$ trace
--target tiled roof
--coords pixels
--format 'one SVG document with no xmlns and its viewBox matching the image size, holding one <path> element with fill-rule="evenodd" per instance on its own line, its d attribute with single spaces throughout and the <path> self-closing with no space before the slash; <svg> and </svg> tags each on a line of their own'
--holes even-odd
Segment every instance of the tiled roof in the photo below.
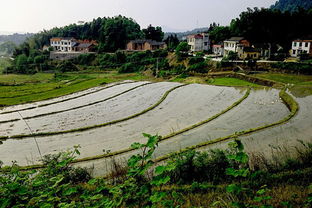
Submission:
<svg viewBox="0 0 312 208">
<path fill-rule="evenodd" d="M 203 36 L 200 34 L 196 34 L 187 36 L 189 38 L 202 39 L 203 39 Z"/>
<path fill-rule="evenodd" d="M 137 39 L 139 40 L 135 40 L 129 41 L 136 44 L 145 44 L 146 42 L 150 44 L 151 45 L 163 45 L 166 43 L 164 42 L 158 42 L 154 40 L 149 40 Z"/>
<path fill-rule="evenodd" d="M 81 43 L 76 47 L 83 48 L 88 48 L 94 44 L 90 43 Z"/>
<path fill-rule="evenodd" d="M 244 37 L 231 37 L 231 38 L 224 41 L 233 41 L 238 42 L 244 39 Z"/>
<path fill-rule="evenodd" d="M 312 40 L 302 40 L 297 39 L 297 40 L 292 41 L 294 42 L 312 42 Z"/>
</svg>

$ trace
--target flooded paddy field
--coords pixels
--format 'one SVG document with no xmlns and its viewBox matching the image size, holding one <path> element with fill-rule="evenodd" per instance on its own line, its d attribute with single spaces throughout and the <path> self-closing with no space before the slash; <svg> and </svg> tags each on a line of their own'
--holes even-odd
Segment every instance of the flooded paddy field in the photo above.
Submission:
<svg viewBox="0 0 312 208">
<path fill-rule="evenodd" d="M 38 117 L 4 123 L 0 123 L 1 136 L 12 136 L 20 134 L 29 134 L 30 130 L 34 133 L 63 131 L 101 124 L 129 117 L 130 118 L 112 124 L 98 127 L 83 131 L 77 131 L 54 135 L 40 136 L 17 139 L 10 138 L 3 141 L 0 147 L 0 159 L 7 165 L 14 161 L 23 166 L 37 164 L 40 158 L 37 143 L 42 155 L 54 153 L 70 149 L 75 145 L 81 145 L 79 159 L 101 155 L 105 149 L 114 152 L 127 149 L 134 142 L 145 142 L 142 132 L 164 136 L 174 134 L 174 136 L 160 142 L 154 156 L 156 158 L 197 144 L 261 126 L 267 125 L 281 120 L 289 115 L 289 110 L 279 97 L 279 90 L 270 88 L 251 90 L 250 94 L 237 105 L 232 107 L 225 114 L 221 113 L 246 95 L 248 89 L 244 88 L 222 87 L 196 84 L 184 85 L 179 83 L 161 82 L 157 83 L 137 82 L 128 82 L 104 89 L 93 89 L 72 95 L 71 99 L 56 103 L 69 96 L 35 103 L 11 107 L 0 111 L 5 112 L 21 109 L 19 112 L 0 114 L 0 122 L 16 118 L 19 113 L 24 117 L 40 115 Z M 270 146 L 278 141 L 283 142 L 288 141 L 292 144 L 297 139 L 312 141 L 311 132 L 312 117 L 311 110 L 312 96 L 297 98 L 293 96 L 300 106 L 298 114 L 287 123 L 255 132 L 249 135 L 240 137 L 246 145 L 247 149 L 252 151 L 263 150 L 270 151 Z M 91 160 L 74 164 L 85 167 L 94 168 L 93 174 L 97 176 L 106 174 L 109 170 L 111 158 Z M 135 151 L 113 156 L 117 160 L 123 161 L 130 157 Z M 222 142 L 202 149 L 208 149 L 212 147 L 225 147 L 227 142 Z M 213 119 L 194 128 L 191 127 L 212 117 L 221 114 Z M 37 108 L 26 110 L 22 110 L 33 105 Z M 41 106 L 43 102 L 48 105 Z"/>
</svg>

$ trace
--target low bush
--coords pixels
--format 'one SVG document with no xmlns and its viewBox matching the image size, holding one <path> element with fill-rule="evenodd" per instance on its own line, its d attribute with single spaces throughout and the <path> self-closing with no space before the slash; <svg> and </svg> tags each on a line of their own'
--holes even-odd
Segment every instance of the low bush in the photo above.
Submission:
<svg viewBox="0 0 312 208">
<path fill-rule="evenodd" d="M 42 159 L 44 166 L 39 170 L 22 171 L 15 163 L 0 174 L 0 207 L 105 207 L 182 207 L 185 203 L 185 194 L 195 198 L 198 193 L 213 192 L 209 200 L 214 200 L 213 207 L 272 207 L 271 202 L 277 203 L 276 199 L 272 200 L 270 187 L 264 184 L 274 185 L 279 184 L 292 184 L 296 181 L 305 180 L 303 186 L 311 182 L 312 171 L 311 167 L 302 170 L 273 173 L 262 170 L 255 171 L 250 169 L 250 156 L 244 152 L 244 145 L 238 140 L 229 143 L 229 149 L 225 151 L 217 150 L 206 152 L 189 151 L 175 155 L 164 165 L 156 165 L 152 159 L 161 137 L 144 134 L 148 141 L 144 144 L 135 143 L 130 146 L 139 152 L 129 158 L 127 167 L 114 173 L 122 180 L 106 180 L 98 178 L 91 178 L 86 170 L 72 167 L 71 163 L 75 160 L 75 156 L 80 154 L 77 147 L 72 151 L 46 156 Z M 307 198 L 299 199 L 302 201 L 288 199 L 280 202 L 290 207 L 311 207 L 311 195 L 306 194 Z M 310 164 L 312 144 L 300 149 L 300 153 L 295 160 L 306 161 Z M 184 186 L 169 185 L 176 182 L 192 184 Z M 220 183 L 225 185 L 211 185 L 211 183 Z M 221 200 L 221 196 L 227 197 Z"/>
<path fill-rule="evenodd" d="M 143 69 L 143 66 L 138 65 L 133 63 L 125 63 L 127 64 L 123 64 L 118 70 L 119 73 L 128 73 L 140 71 Z"/>
<path fill-rule="evenodd" d="M 64 61 L 60 63 L 59 63 L 56 68 L 58 71 L 62 72 L 66 72 L 79 71 L 78 67 L 75 65 L 70 61 Z"/>
<path fill-rule="evenodd" d="M 201 73 L 206 73 L 208 72 L 208 68 L 206 67 L 208 67 L 207 63 L 203 62 L 198 62 L 200 63 L 194 64 L 189 66 L 187 70 L 190 72 Z"/>
<path fill-rule="evenodd" d="M 207 152 L 197 152 L 193 150 L 188 151 L 177 155 L 170 159 L 170 162 L 175 164 L 175 169 L 169 173 L 172 183 L 182 183 L 203 182 L 207 182 L 217 184 L 225 181 L 226 172 L 226 168 L 230 165 L 228 161 L 226 156 L 226 152 L 221 150 L 214 150 Z"/>
<path fill-rule="evenodd" d="M 285 62 L 278 62 L 276 63 L 272 63 L 271 66 L 272 67 L 274 68 L 286 70 L 286 72 L 297 73 L 308 74 L 312 74 L 312 64 L 307 63 L 303 63 Z"/>
<path fill-rule="evenodd" d="M 193 57 L 189 58 L 188 64 L 191 65 L 197 64 L 203 62 L 204 62 L 204 58 L 203 58 L 199 56 L 195 56 L 197 57 Z"/>
</svg>

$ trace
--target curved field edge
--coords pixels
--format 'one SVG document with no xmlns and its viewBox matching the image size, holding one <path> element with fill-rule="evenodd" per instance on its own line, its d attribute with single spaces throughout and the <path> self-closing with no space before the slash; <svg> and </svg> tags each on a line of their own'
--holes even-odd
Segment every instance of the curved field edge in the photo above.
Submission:
<svg viewBox="0 0 312 208">
<path fill-rule="evenodd" d="M 38 91 L 28 92 L 30 90 L 22 90 L 25 91 L 28 93 L 16 95 L 10 96 L 1 96 L 0 99 L 6 98 L 10 99 L 11 98 L 17 98 L 31 95 L 35 95 L 44 93 L 67 87 L 70 85 L 73 85 L 78 84 L 82 82 L 93 80 L 96 78 L 89 78 L 81 80 L 80 81 L 78 77 L 75 78 L 66 82 L 60 83 L 52 83 L 56 85 L 56 86 L 51 87 L 48 89 L 42 89 Z M 58 86 L 58 88 L 54 88 L 57 86 Z"/>
<path fill-rule="evenodd" d="M 7 114 L 11 113 L 24 111 L 26 110 L 35 109 L 35 108 L 48 106 L 54 104 L 65 102 L 71 100 L 85 96 L 95 93 L 96 93 L 103 90 L 111 88 L 119 85 L 131 83 L 132 82 L 121 82 L 110 86 L 104 87 L 100 89 L 90 92 L 80 95 L 74 97 L 68 98 L 61 100 L 49 103 L 43 104 L 37 106 L 25 108 L 17 110 L 8 111 L 2 112 L 0 112 L 0 114 Z M 57 97 L 49 98 L 44 100 L 40 100 L 39 102 L 51 99 L 59 98 L 64 96 L 68 96 L 81 91 L 77 91 L 69 94 L 63 95 Z M 11 107 L 15 105 L 10 106 Z M 96 87 L 95 85 L 94 87 Z M 89 87 L 88 89 L 90 89 Z M 87 90 L 86 88 L 85 90 Z M 17 106 L 16 104 L 15 106 Z M 7 107 L 9 107 L 8 105 Z"/>
<path fill-rule="evenodd" d="M 246 92 L 241 98 L 225 109 L 220 112 L 221 113 L 216 114 L 209 118 L 205 120 L 188 127 L 187 127 L 176 132 L 168 135 L 161 138 L 160 142 L 163 141 L 167 140 L 173 137 L 193 129 L 205 124 L 219 117 L 237 106 L 247 98 L 250 94 L 250 88 L 248 88 Z M 136 149 L 130 148 L 129 148 L 121 150 L 105 154 L 93 156 L 74 160 L 72 163 L 77 163 L 95 160 L 100 159 L 113 157 L 114 156 L 123 154 L 128 153 L 135 150 Z M 30 166 L 26 166 L 20 168 L 26 170 L 41 168 L 44 166 L 42 165 L 34 165 Z M 184 86 L 186 85 L 181 85 Z"/>
<path fill-rule="evenodd" d="M 31 137 L 48 136 L 64 134 L 76 132 L 81 132 L 93 129 L 111 125 L 132 119 L 142 115 L 152 110 L 162 103 L 167 97 L 171 92 L 181 87 L 183 87 L 187 85 L 188 84 L 183 84 L 185 85 L 180 85 L 172 88 L 164 93 L 162 97 L 155 104 L 144 110 L 140 112 L 127 117 L 112 121 L 101 124 L 99 124 L 91 126 L 83 127 L 75 129 L 68 130 L 55 132 L 46 132 L 31 134 L 16 135 L 3 137 L 0 137 L 0 139 L 21 139 Z"/>
<path fill-rule="evenodd" d="M 282 100 L 287 107 L 289 108 L 290 112 L 290 114 L 284 118 L 279 121 L 266 125 L 254 128 L 249 129 L 244 131 L 236 132 L 235 133 L 230 135 L 205 142 L 195 145 L 186 148 L 163 156 L 155 159 L 155 162 L 160 162 L 168 159 L 171 155 L 180 153 L 185 152 L 189 150 L 197 149 L 203 147 L 204 147 L 229 140 L 236 138 L 240 136 L 244 136 L 252 133 L 272 127 L 276 126 L 281 125 L 287 122 L 291 119 L 298 113 L 299 109 L 299 105 L 291 95 L 290 95 L 286 92 L 286 88 L 284 88 L 284 89 L 280 91 L 279 95 Z"/>
<path fill-rule="evenodd" d="M 122 92 L 107 98 L 102 100 L 97 101 L 83 105 L 71 108 L 70 108 L 63 110 L 55 111 L 48 113 L 44 113 L 33 116 L 25 117 L 23 118 L 24 120 L 41 117 L 47 116 L 70 111 L 82 108 L 89 106 L 90 106 L 110 100 L 127 93 L 140 87 L 142 87 L 146 85 L 153 84 L 151 83 L 145 83 L 141 85 L 140 85 L 124 91 Z M 20 120 L 22 119 L 11 119 L 13 120 L 8 120 L 0 121 L 0 125 L 2 123 L 6 123 L 14 121 Z M 118 85 L 116 85 L 109 87 L 103 89 L 106 89 L 117 86 Z M 94 93 L 93 91 L 91 94 Z M 83 95 L 86 96 L 86 95 L 87 94 Z M 77 98 L 76 96 L 75 99 Z M 102 88 L 101 90 L 103 90 Z M 98 91 L 100 91 L 99 89 Z"/>
</svg>

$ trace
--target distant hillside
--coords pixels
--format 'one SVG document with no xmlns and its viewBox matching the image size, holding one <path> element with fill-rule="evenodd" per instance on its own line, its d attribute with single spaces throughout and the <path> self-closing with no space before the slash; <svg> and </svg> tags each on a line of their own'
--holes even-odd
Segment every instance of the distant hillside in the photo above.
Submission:
<svg viewBox="0 0 312 208">
<path fill-rule="evenodd" d="M 203 32 L 207 32 L 208 31 L 208 27 L 205 27 L 201 28 L 197 28 L 190 31 L 182 32 L 173 33 L 175 32 L 169 32 L 165 33 L 164 38 L 165 40 L 169 35 L 173 35 L 176 34 L 179 40 L 180 40 L 185 36 L 192 34 Z"/>
<path fill-rule="evenodd" d="M 34 35 L 30 33 L 22 34 L 14 33 L 16 34 L 8 35 L 0 35 L 0 44 L 3 43 L 7 42 L 11 42 L 15 44 L 15 45 L 19 45 L 24 42 L 27 38 L 32 36 Z"/>
<path fill-rule="evenodd" d="M 283 12 L 286 11 L 294 12 L 295 11 L 299 8 L 310 9 L 312 8 L 312 0 L 280 0 L 275 3 L 275 4 L 271 6 L 271 9 L 277 9 L 283 11 Z"/>
</svg>

